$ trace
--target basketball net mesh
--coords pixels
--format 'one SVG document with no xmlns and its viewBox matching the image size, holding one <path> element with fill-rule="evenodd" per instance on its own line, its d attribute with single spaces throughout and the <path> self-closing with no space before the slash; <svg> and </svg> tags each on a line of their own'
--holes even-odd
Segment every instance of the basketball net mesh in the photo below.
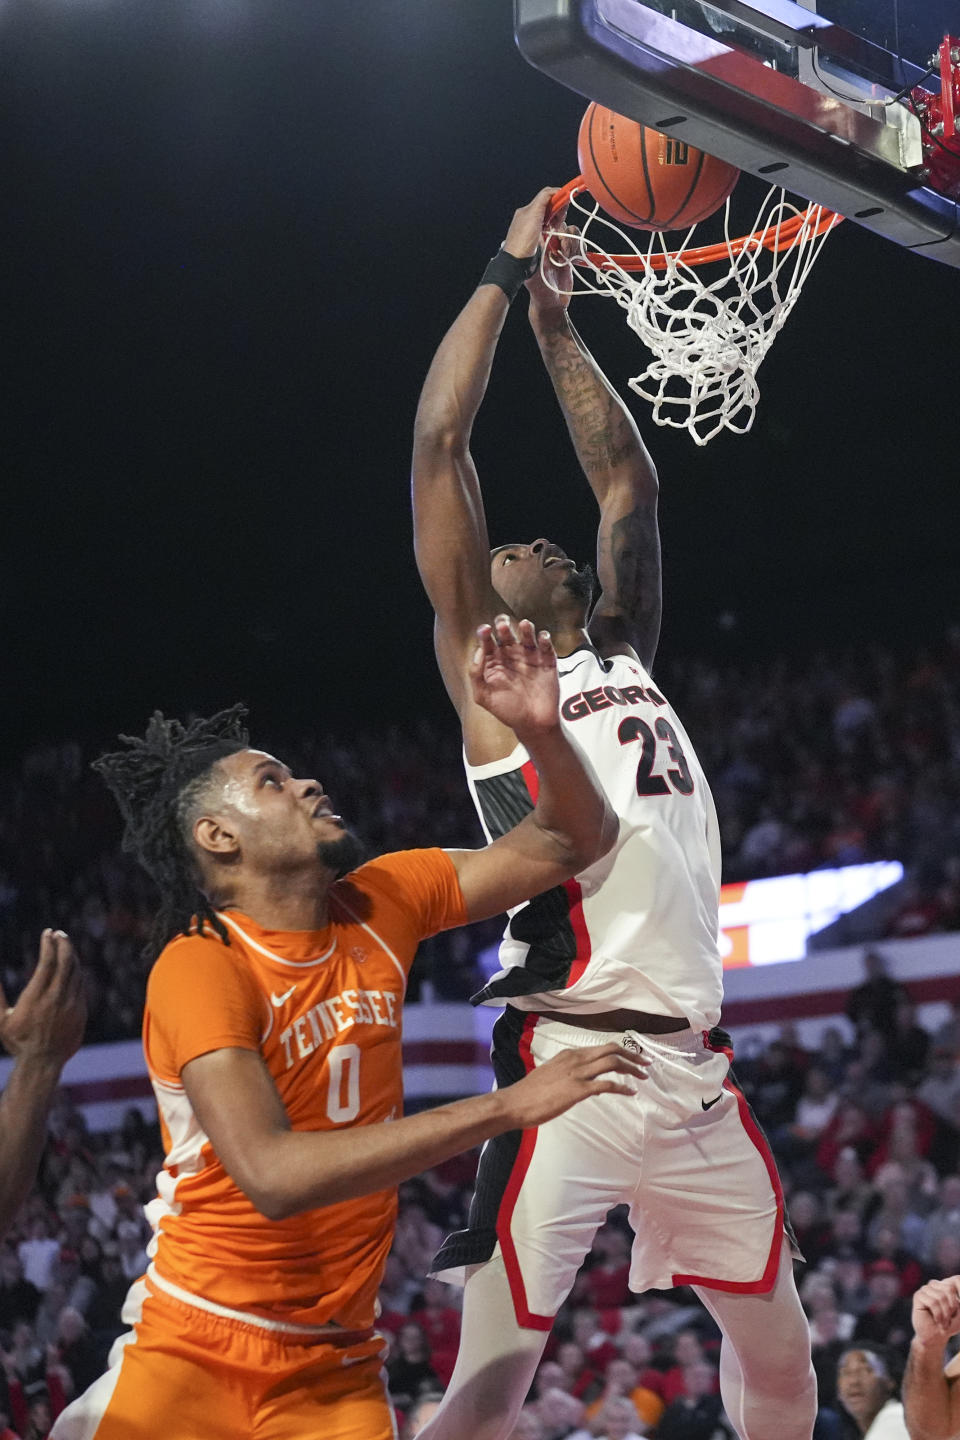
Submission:
<svg viewBox="0 0 960 1440">
<path fill-rule="evenodd" d="M 752 427 L 759 396 L 756 372 L 788 317 L 830 230 L 841 219 L 819 205 L 802 210 L 790 202 L 783 190 L 773 186 L 764 198 L 752 236 L 731 238 L 729 198 L 724 208 L 724 240 L 711 248 L 710 263 L 687 264 L 696 227 L 692 227 L 677 250 L 669 250 L 663 232 L 643 232 L 643 246 L 607 217 L 584 191 L 588 205 L 571 196 L 581 234 L 574 238 L 571 294 L 592 293 L 611 296 L 625 310 L 627 323 L 654 357 L 645 370 L 627 383 L 652 405 L 655 423 L 688 431 L 698 445 L 705 445 L 724 429 L 743 435 Z M 546 245 L 540 268 L 545 280 L 556 289 L 550 268 L 558 263 L 552 246 Z M 617 237 L 615 255 L 605 243 L 611 233 Z"/>
</svg>

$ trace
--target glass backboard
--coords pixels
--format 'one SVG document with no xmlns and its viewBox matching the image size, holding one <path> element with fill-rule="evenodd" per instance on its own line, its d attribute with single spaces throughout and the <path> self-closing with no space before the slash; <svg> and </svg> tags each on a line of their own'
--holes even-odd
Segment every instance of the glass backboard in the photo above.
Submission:
<svg viewBox="0 0 960 1440">
<path fill-rule="evenodd" d="M 950 110 L 947 136 L 937 135 L 942 74 L 960 94 L 960 39 L 944 45 L 944 35 L 960 30 L 956 5 L 930 0 L 714 0 L 515 0 L 517 43 L 528 61 L 574 90 L 642 123 L 682 136 L 690 144 L 817 203 L 823 204 L 907 247 L 960 268 L 960 135 L 954 134 Z M 917 89 L 933 95 L 932 120 Z"/>
</svg>

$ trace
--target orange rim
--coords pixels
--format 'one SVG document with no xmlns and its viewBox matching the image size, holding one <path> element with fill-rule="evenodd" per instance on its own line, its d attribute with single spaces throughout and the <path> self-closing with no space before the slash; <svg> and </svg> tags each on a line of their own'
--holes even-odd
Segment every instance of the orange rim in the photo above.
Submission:
<svg viewBox="0 0 960 1440">
<path fill-rule="evenodd" d="M 588 254 L 576 259 L 575 264 L 589 264 L 598 269 L 618 268 L 627 272 L 647 269 L 662 270 L 679 258 L 685 266 L 695 268 L 737 256 L 749 248 L 763 248 L 775 252 L 787 250 L 797 244 L 803 232 L 811 239 L 824 233 L 844 218 L 834 212 L 812 204 L 806 210 L 767 230 L 759 230 L 732 240 L 680 250 L 650 254 L 600 255 Z M 548 224 L 565 208 L 574 195 L 587 188 L 585 179 L 581 174 L 554 194 L 546 218 Z M 814 223 L 814 216 L 819 210 L 820 218 Z"/>
</svg>

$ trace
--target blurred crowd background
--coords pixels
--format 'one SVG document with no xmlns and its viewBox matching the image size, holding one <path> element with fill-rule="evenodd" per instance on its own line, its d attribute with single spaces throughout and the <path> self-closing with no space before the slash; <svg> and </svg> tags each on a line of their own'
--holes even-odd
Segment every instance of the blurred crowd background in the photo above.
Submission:
<svg viewBox="0 0 960 1440">
<path fill-rule="evenodd" d="M 691 660 L 658 667 L 658 680 L 684 722 L 713 788 L 724 839 L 724 880 L 741 880 L 880 859 L 903 861 L 908 873 L 886 907 L 876 907 L 874 938 L 900 938 L 960 928 L 960 631 L 958 626 L 928 649 L 901 654 L 883 647 L 747 666 Z M 88 762 L 115 739 L 107 735 L 100 744 L 60 743 L 31 750 L 18 765 L 0 771 L 0 975 L 8 995 L 16 994 L 34 965 L 38 933 L 45 924 L 66 929 L 79 950 L 90 984 L 90 1043 L 138 1036 L 146 968 L 141 953 L 153 901 L 150 884 L 120 847 L 116 808 Z M 260 735 L 253 716 L 253 739 L 304 773 L 320 779 L 372 853 L 420 845 L 479 845 L 484 842 L 464 781 L 459 740 L 452 711 L 406 727 L 311 738 Z M 500 933 L 498 921 L 442 936 L 425 945 L 414 969 L 410 999 L 427 979 L 438 997 L 460 999 L 476 989 L 476 955 Z"/>
<path fill-rule="evenodd" d="M 768 666 L 722 668 L 695 660 L 660 669 L 657 677 L 683 719 L 714 787 L 725 844 L 725 879 L 745 879 L 876 859 L 900 859 L 907 875 L 876 920 L 876 940 L 960 929 L 960 628 L 928 650 L 899 655 L 882 647 Z M 881 948 L 866 953 L 864 982 L 848 996 L 849 1031 L 828 1027 L 816 1052 L 805 1050 L 788 1025 L 774 1042 L 738 1055 L 735 1072 L 778 1156 L 794 1228 L 807 1262 L 798 1281 L 812 1328 L 821 1399 L 818 1440 L 855 1434 L 836 1400 L 836 1359 L 851 1338 L 882 1342 L 903 1357 L 910 1337 L 910 1295 L 924 1280 L 960 1272 L 960 1011 L 934 1034 L 918 1025 L 909 990 L 885 974 Z M 127 1287 L 145 1268 L 149 1232 L 142 1213 L 163 1160 L 157 1131 L 134 1109 L 116 1133 L 89 1133 L 83 1117 L 63 1096 L 54 1111 L 38 1184 L 0 1254 L 0 1439 L 41 1440 L 61 1406 L 103 1371 Z M 153 900 L 148 883 L 121 850 L 113 804 L 87 765 L 96 748 L 70 742 L 37 748 L 0 774 L 0 978 L 12 999 L 32 969 L 41 926 L 58 925 L 72 934 L 91 987 L 88 1043 L 130 1038 L 139 1033 L 146 966 L 141 953 Z M 717 1393 L 718 1331 L 690 1291 L 629 1294 L 629 1232 L 621 1213 L 611 1213 L 556 1325 L 514 1440 L 715 1439 L 730 1434 Z M 373 852 L 422 844 L 482 844 L 464 784 L 457 735 L 441 721 L 341 738 L 254 737 L 324 784 Z M 465 1222 L 476 1158 L 467 1154 L 403 1186 L 397 1237 L 381 1296 L 391 1388 L 408 1437 L 415 1435 L 449 1379 L 459 1337 L 458 1292 L 425 1277 L 443 1233 Z M 500 931 L 496 922 L 424 945 L 411 989 L 462 1000 L 476 987 L 476 953 Z"/>
</svg>

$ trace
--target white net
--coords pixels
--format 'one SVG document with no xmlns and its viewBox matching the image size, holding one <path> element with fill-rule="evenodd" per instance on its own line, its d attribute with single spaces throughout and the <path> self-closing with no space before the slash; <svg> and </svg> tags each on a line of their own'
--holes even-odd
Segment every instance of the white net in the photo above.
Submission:
<svg viewBox="0 0 960 1440">
<path fill-rule="evenodd" d="M 729 199 L 724 210 L 724 240 L 710 247 L 710 263 L 689 264 L 704 252 L 690 253 L 695 226 L 672 251 L 661 232 L 643 232 L 643 243 L 608 219 L 584 192 L 572 197 L 567 219 L 577 223 L 581 233 L 574 242 L 571 293 L 610 294 L 625 311 L 627 322 L 654 357 L 643 373 L 629 380 L 630 387 L 652 404 L 655 423 L 687 430 L 701 446 L 725 429 L 742 435 L 751 429 L 759 397 L 757 371 L 792 309 L 831 228 L 840 218 L 822 207 L 797 208 L 780 188 L 772 187 L 765 198 L 751 236 L 744 241 L 731 236 Z M 546 246 L 541 268 L 547 281 L 557 287 L 551 276 L 552 247 Z"/>
</svg>

